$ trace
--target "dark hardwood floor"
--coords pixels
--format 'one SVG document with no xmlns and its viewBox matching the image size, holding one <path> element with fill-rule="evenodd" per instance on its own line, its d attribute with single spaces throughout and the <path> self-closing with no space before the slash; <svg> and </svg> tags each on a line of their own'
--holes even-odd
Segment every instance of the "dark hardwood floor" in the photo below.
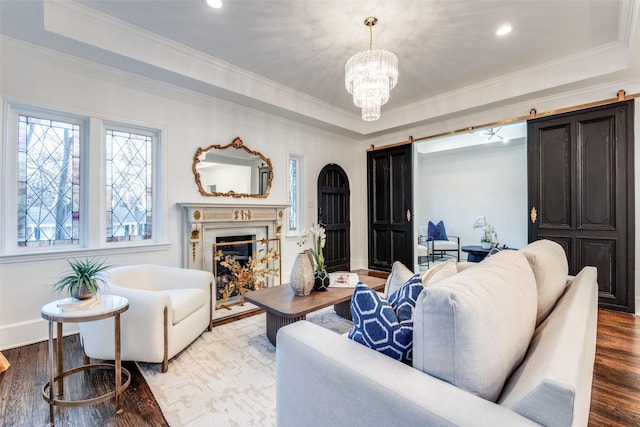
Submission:
<svg viewBox="0 0 640 427">
<path fill-rule="evenodd" d="M 589 426 L 640 426 L 640 316 L 617 313 L 599 310 L 597 340 Z"/>
<path fill-rule="evenodd" d="M 589 426 L 640 426 L 640 316 L 609 312 L 600 310 L 599 314 L 596 355 Z M 42 384 L 48 381 L 47 343 L 43 342 L 3 351 L 12 366 L 5 372 L 0 374 L 0 426 L 44 426 L 48 424 L 48 405 L 42 398 Z M 113 400 L 91 406 L 72 408 L 56 408 L 56 426 L 168 426 L 148 386 L 134 363 L 122 363 L 132 374 L 131 384 L 123 394 L 123 414 L 115 416 Z M 96 394 L 104 391 L 105 384 L 113 382 L 113 375 L 102 371 L 90 371 L 72 376 L 66 390 L 74 396 L 88 386 L 95 389 Z M 82 364 L 82 352 L 77 334 L 65 338 L 65 366 L 70 367 Z"/>
<path fill-rule="evenodd" d="M 2 352 L 11 364 L 10 368 L 0 375 L 0 427 L 14 426 L 49 426 L 49 406 L 42 396 L 42 386 L 49 381 L 47 341 L 4 351 Z M 76 407 L 55 408 L 55 426 L 150 426 L 159 427 L 168 426 L 161 411 L 141 373 L 134 362 L 123 362 L 123 367 L 129 370 L 132 377 L 130 385 L 122 394 L 122 406 L 125 412 L 115 416 L 115 404 L 113 399 L 106 402 L 88 406 Z M 65 399 L 81 399 L 94 397 L 113 389 L 114 379 L 113 372 L 102 370 L 90 370 L 68 376 L 65 380 Z M 78 334 L 64 337 L 65 370 L 83 364 L 83 355 Z M 92 391 L 89 395 L 79 395 L 79 390 Z"/>
</svg>

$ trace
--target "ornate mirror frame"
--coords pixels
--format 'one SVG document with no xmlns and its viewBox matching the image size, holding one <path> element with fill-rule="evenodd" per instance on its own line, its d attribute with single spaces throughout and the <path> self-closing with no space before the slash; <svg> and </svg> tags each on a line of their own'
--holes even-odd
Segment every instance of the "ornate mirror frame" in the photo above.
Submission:
<svg viewBox="0 0 640 427">
<path fill-rule="evenodd" d="M 204 196 L 215 196 L 241 198 L 243 197 L 260 198 L 266 198 L 269 194 L 273 179 L 273 169 L 271 160 L 258 151 L 254 151 L 247 147 L 239 137 L 235 137 L 232 142 L 224 146 L 215 144 L 204 148 L 200 147 L 197 149 L 193 160 L 192 169 L 200 194 Z M 208 191 L 201 181 L 201 175 L 198 166 L 209 153 L 216 152 L 216 150 L 226 150 L 228 149 L 242 150 L 250 156 L 255 156 L 262 161 L 262 165 L 258 169 L 257 181 L 258 189 L 263 188 L 262 193 L 260 190 L 256 193 L 247 193 L 231 191 L 224 192 Z"/>
</svg>

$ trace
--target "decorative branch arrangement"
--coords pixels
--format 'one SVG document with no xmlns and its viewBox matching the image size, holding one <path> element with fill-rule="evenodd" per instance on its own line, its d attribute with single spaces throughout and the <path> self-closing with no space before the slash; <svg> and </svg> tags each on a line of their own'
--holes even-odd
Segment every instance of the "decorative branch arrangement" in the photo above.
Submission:
<svg viewBox="0 0 640 427">
<path fill-rule="evenodd" d="M 266 246 L 268 241 L 277 241 L 277 247 L 273 247 L 268 249 L 262 248 L 247 258 L 246 262 L 242 263 L 237 259 L 228 255 L 224 255 L 221 250 L 215 250 L 214 244 L 214 276 L 217 278 L 216 264 L 218 263 L 229 270 L 234 279 L 224 284 L 224 288 L 220 289 L 221 297 L 216 303 L 216 309 L 221 308 L 229 308 L 235 305 L 244 305 L 245 301 L 244 296 L 246 292 L 265 288 L 267 285 L 266 281 L 270 278 L 280 276 L 280 266 L 279 239 L 264 239 L 239 242 L 233 243 L 255 243 Z M 231 297 L 236 295 L 240 298 L 236 301 L 228 302 Z M 275 262 L 279 264 L 275 268 Z"/>
</svg>

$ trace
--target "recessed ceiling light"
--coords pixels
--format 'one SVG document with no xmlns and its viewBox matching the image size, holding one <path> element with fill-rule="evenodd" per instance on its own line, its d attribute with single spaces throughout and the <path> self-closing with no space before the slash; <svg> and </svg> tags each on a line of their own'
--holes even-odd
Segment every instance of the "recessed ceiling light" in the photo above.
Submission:
<svg viewBox="0 0 640 427">
<path fill-rule="evenodd" d="M 511 32 L 512 30 L 512 26 L 509 24 L 504 24 L 497 29 L 496 34 L 498 36 L 503 36 Z"/>
<path fill-rule="evenodd" d="M 221 8 L 222 6 L 222 1 L 220 0 L 204 0 L 205 4 L 213 8 Z"/>
</svg>

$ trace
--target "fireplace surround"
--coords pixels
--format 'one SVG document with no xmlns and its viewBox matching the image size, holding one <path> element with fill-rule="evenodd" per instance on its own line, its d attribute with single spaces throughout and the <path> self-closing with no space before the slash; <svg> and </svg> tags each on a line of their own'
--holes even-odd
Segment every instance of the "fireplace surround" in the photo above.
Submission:
<svg viewBox="0 0 640 427">
<path fill-rule="evenodd" d="M 279 249 L 282 226 L 286 217 L 287 205 L 229 204 L 215 204 L 179 203 L 178 205 L 182 212 L 181 222 L 183 239 L 182 248 L 183 267 L 208 271 L 214 273 L 214 245 L 220 241 L 235 236 L 254 236 L 255 240 L 266 239 L 277 239 Z M 280 284 L 282 279 L 279 277 L 274 279 L 276 284 Z"/>
</svg>

